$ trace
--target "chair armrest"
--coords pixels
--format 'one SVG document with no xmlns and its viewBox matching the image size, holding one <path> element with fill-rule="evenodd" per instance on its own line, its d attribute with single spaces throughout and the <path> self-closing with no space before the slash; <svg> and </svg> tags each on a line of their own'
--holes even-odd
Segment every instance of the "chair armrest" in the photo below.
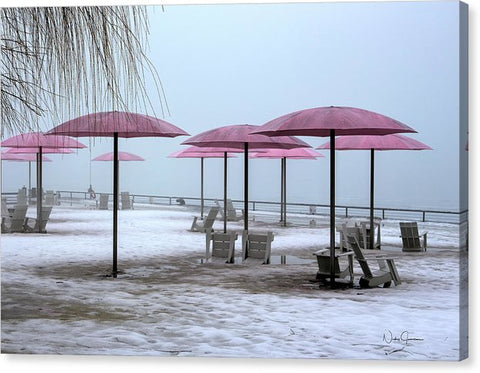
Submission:
<svg viewBox="0 0 480 373">
<path fill-rule="evenodd" d="M 336 255 L 337 257 L 344 256 L 349 256 L 354 255 L 354 252 L 352 251 L 347 251 Z"/>
<path fill-rule="evenodd" d="M 321 255 L 325 253 L 330 251 L 329 247 L 324 249 L 320 249 L 313 253 L 313 255 Z M 347 251 L 345 252 L 339 253 L 337 254 L 336 252 L 335 257 L 337 257 L 349 255 L 354 255 L 354 252 L 352 251 Z"/>
</svg>

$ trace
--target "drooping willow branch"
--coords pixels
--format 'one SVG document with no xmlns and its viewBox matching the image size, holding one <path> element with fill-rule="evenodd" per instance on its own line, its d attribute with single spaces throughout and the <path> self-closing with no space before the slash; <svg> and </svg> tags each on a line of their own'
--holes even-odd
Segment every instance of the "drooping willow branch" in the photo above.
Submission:
<svg viewBox="0 0 480 373">
<path fill-rule="evenodd" d="M 145 53 L 148 31 L 147 9 L 143 7 L 126 6 L 90 7 L 55 7 L 1 8 L 1 102 L 2 138 L 5 132 L 10 134 L 36 129 L 40 116 L 47 116 L 53 127 L 61 119 L 65 120 L 87 112 L 105 110 L 156 110 L 147 92 L 146 79 L 154 84 L 153 88 L 162 113 L 166 109 L 163 92 L 157 73 Z"/>
</svg>

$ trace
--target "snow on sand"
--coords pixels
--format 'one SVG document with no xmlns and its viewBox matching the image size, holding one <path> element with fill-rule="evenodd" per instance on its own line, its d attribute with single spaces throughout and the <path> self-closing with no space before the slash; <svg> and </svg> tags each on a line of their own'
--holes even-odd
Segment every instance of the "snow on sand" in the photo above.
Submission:
<svg viewBox="0 0 480 373">
<path fill-rule="evenodd" d="M 119 211 L 119 275 L 116 279 L 106 276 L 111 269 L 112 244 L 111 212 L 58 206 L 53 210 L 47 234 L 2 234 L 2 352 L 36 354 L 83 354 L 232 357 L 422 360 L 456 360 L 460 359 L 459 310 L 459 303 L 460 261 L 468 253 L 458 248 L 459 237 L 458 226 L 435 223 L 419 225 L 429 231 L 429 251 L 425 253 L 402 253 L 397 221 L 384 221 L 382 232 L 383 251 L 394 255 L 403 284 L 389 288 L 332 290 L 315 283 L 317 267 L 312 252 L 328 245 L 328 220 L 320 217 L 318 227 L 294 226 L 283 228 L 277 224 L 262 222 L 261 213 L 250 226 L 251 230 L 272 230 L 275 234 L 271 255 L 285 255 L 309 259 L 300 264 L 272 265 L 209 263 L 201 265 L 200 260 L 205 254 L 205 234 L 188 232 L 195 212 L 179 206 Z M 242 230 L 242 223 L 229 223 L 229 229 Z M 361 276 L 360 267 L 355 262 L 356 281 Z M 239 238 L 236 247 L 238 255 L 241 243 Z M 215 227 L 221 229 L 222 223 L 217 221 Z"/>
</svg>

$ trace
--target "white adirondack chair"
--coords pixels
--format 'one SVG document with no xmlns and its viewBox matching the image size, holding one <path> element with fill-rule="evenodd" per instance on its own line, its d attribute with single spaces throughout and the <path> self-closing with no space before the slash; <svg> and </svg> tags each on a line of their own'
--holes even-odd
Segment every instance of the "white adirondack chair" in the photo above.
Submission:
<svg viewBox="0 0 480 373">
<path fill-rule="evenodd" d="M 271 252 L 271 243 L 273 242 L 274 238 L 273 232 L 268 232 L 264 234 L 254 233 L 250 233 L 246 231 L 243 231 L 242 238 L 242 261 L 245 262 L 249 261 L 249 259 L 255 259 L 261 261 L 262 264 L 270 264 Z"/>
</svg>

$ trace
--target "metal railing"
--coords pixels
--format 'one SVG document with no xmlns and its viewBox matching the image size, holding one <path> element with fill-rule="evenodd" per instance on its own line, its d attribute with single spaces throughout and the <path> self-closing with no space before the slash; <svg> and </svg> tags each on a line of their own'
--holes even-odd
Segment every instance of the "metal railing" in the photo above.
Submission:
<svg viewBox="0 0 480 373">
<path fill-rule="evenodd" d="M 403 220 L 408 220 L 424 222 L 435 222 L 460 224 L 468 221 L 468 210 L 458 211 L 436 210 L 408 209 L 381 207 L 375 207 L 374 216 L 384 219 Z M 130 194 L 134 204 L 167 205 L 172 205 L 183 204 L 191 206 L 200 207 L 201 199 L 197 197 L 169 196 L 159 195 L 135 194 Z M 330 206 L 326 204 L 315 204 L 287 202 L 287 213 L 310 215 L 314 216 L 325 215 L 329 215 L 329 210 Z M 58 200 L 63 204 L 72 206 L 78 204 L 84 204 L 91 199 L 89 192 L 56 190 Z M 369 207 L 361 206 L 354 206 L 336 205 L 336 215 L 339 217 L 349 218 L 354 217 L 369 217 Z M 253 211 L 280 212 L 280 206 L 279 202 L 253 200 L 249 202 L 249 210 Z M 8 203 L 15 203 L 17 192 L 12 193 L 2 193 L 2 198 L 6 198 Z M 214 205 L 216 199 L 208 198 L 204 198 L 204 205 L 206 209 Z M 239 209 L 243 208 L 243 200 L 237 200 L 231 199 L 235 207 Z M 105 193 L 111 197 L 113 193 Z M 101 193 L 96 194 L 97 200 Z M 222 198 L 217 199 L 222 203 Z"/>
</svg>

